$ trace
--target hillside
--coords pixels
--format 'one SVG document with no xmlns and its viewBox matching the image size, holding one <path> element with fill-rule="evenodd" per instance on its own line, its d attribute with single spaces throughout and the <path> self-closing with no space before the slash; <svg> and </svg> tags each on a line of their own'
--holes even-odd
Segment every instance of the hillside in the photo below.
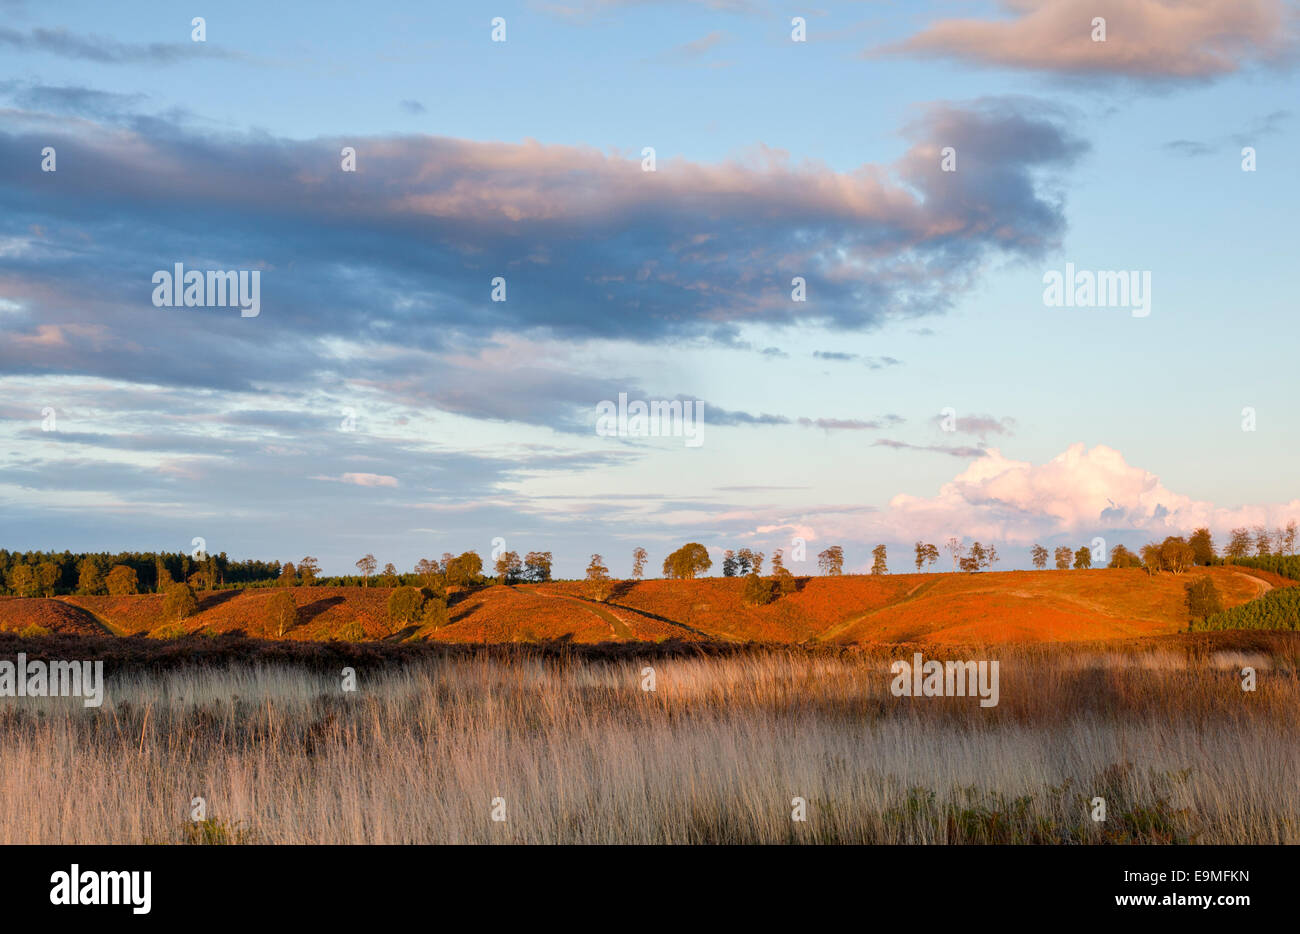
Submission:
<svg viewBox="0 0 1300 934">
<path fill-rule="evenodd" d="M 493 586 L 455 596 L 446 627 L 391 633 L 387 620 L 388 588 L 327 587 L 291 588 L 304 620 L 286 638 L 299 640 L 415 638 L 449 642 L 531 642 L 564 639 L 580 642 L 692 640 L 825 643 L 1014 643 L 1099 640 L 1174 633 L 1185 629 L 1184 585 L 1196 575 L 1210 575 L 1228 607 L 1240 605 L 1275 587 L 1295 586 L 1295 582 L 1265 571 L 1216 566 L 1151 577 L 1141 570 L 1021 571 L 976 574 L 913 574 L 800 578 L 798 591 L 760 608 L 742 602 L 742 579 L 617 581 L 606 604 L 586 600 L 581 582 Z M 162 618 L 162 596 L 23 598 L 0 598 L 0 631 L 18 632 L 33 624 L 60 633 L 170 636 L 185 633 L 237 633 L 273 639 L 266 608 L 274 589 L 202 592 L 198 614 L 178 624 Z"/>
</svg>

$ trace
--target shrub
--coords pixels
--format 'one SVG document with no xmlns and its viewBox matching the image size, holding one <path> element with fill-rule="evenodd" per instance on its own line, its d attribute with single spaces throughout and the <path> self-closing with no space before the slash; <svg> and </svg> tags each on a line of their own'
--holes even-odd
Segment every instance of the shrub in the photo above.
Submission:
<svg viewBox="0 0 1300 934">
<path fill-rule="evenodd" d="M 746 603 L 753 605 L 767 605 L 775 599 L 773 581 L 762 578 L 756 573 L 750 573 L 745 579 L 743 598 Z"/>
<path fill-rule="evenodd" d="M 299 609 L 291 593 L 286 590 L 279 590 L 271 598 L 268 605 L 268 614 L 270 627 L 281 639 L 289 631 L 299 624 L 301 618 Z"/>
<path fill-rule="evenodd" d="M 443 598 L 433 597 L 425 603 L 423 616 L 421 621 L 422 625 L 437 629 L 446 625 L 449 621 L 447 603 Z"/>
<path fill-rule="evenodd" d="M 402 587 L 393 591 L 388 602 L 388 609 L 390 625 L 393 632 L 420 620 L 424 609 L 425 598 L 421 591 L 413 587 Z"/>
<path fill-rule="evenodd" d="M 775 580 L 776 588 L 781 595 L 787 595 L 793 593 L 797 590 L 797 581 L 793 574 L 787 569 L 780 567 L 775 574 Z"/>
<path fill-rule="evenodd" d="M 167 617 L 178 621 L 194 615 L 198 608 L 197 598 L 194 591 L 189 585 L 182 583 L 174 583 L 167 588 L 164 600 L 163 614 Z"/>
<path fill-rule="evenodd" d="M 51 630 L 38 624 L 32 623 L 20 630 L 18 635 L 25 638 L 33 638 L 51 635 Z"/>
<path fill-rule="evenodd" d="M 1218 591 L 1212 580 L 1207 576 L 1203 576 L 1186 584 L 1186 603 L 1190 620 L 1203 620 L 1215 614 L 1223 611 L 1222 602 Z"/>
</svg>

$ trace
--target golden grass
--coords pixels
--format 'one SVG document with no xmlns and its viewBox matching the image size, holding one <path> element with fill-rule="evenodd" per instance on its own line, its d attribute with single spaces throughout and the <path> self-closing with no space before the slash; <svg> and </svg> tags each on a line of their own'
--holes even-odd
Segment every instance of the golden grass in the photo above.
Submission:
<svg viewBox="0 0 1300 934">
<path fill-rule="evenodd" d="M 990 710 L 964 698 L 895 698 L 889 693 L 888 652 L 818 654 L 786 649 L 710 657 L 605 662 L 521 657 L 438 658 L 359 674 L 359 692 L 345 695 L 337 677 L 299 668 L 254 666 L 117 674 L 108 680 L 105 706 L 91 711 L 72 700 L 0 699 L 0 843 L 260 842 L 265 843 L 783 843 L 1135 842 L 1294 843 L 1300 838 L 1300 688 L 1292 652 L 1193 653 L 1037 647 L 999 649 L 1002 703 Z M 1258 691 L 1242 692 L 1238 668 L 1248 662 L 1260 669 Z M 207 824 L 188 821 L 193 796 L 207 799 Z M 1106 797 L 1108 821 L 1089 820 L 1089 800 Z M 791 822 L 791 798 L 808 800 L 808 821 Z M 654 666 L 658 691 L 640 690 L 644 666 Z M 505 798 L 506 822 L 491 821 L 492 800 Z"/>
</svg>

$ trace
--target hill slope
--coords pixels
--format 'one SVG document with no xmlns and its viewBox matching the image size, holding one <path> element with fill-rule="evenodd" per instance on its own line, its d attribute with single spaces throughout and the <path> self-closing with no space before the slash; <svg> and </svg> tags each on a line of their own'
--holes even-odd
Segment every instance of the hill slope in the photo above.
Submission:
<svg viewBox="0 0 1300 934">
<path fill-rule="evenodd" d="M 1273 588 L 1297 583 L 1263 571 L 1218 566 L 1151 577 L 1141 570 L 1025 571 L 975 574 L 915 574 L 800 578 L 798 591 L 760 608 L 742 602 L 742 579 L 620 581 L 604 604 L 587 600 L 580 581 L 493 587 L 456 595 L 447 626 L 403 632 L 397 637 L 456 642 L 509 642 L 566 639 L 579 642 L 690 640 L 846 643 L 905 642 L 938 643 L 997 643 L 1098 640 L 1173 633 L 1185 629 L 1184 586 L 1197 575 L 1212 577 L 1227 607 L 1238 606 Z M 19 631 L 33 622 L 58 632 L 113 632 L 120 635 L 241 632 L 253 637 L 276 638 L 268 623 L 267 605 L 274 589 L 203 592 L 198 614 L 177 625 L 163 618 L 161 596 L 26 598 L 0 598 L 0 630 Z M 369 640 L 394 638 L 387 621 L 388 588 L 316 587 L 290 589 L 304 619 L 286 638 L 298 640 Z"/>
</svg>

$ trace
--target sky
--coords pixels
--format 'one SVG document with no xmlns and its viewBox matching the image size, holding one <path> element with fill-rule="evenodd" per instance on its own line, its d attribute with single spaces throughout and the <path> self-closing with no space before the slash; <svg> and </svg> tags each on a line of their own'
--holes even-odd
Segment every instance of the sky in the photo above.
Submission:
<svg viewBox="0 0 1300 934">
<path fill-rule="evenodd" d="M 448 551 L 551 550 L 557 576 L 579 576 L 594 552 L 618 575 L 643 545 L 654 569 L 684 541 L 724 549 L 784 550 L 794 571 L 813 573 L 820 550 L 842 544 L 848 571 L 869 567 L 874 545 L 887 544 L 891 571 L 910 570 L 915 540 L 996 543 L 1004 568 L 1029 566 L 1030 545 L 1139 544 L 1207 524 L 1222 541 L 1230 528 L 1300 520 L 1295 373 L 1298 5 L 1280 0 L 1017 0 L 1005 4 L 853 2 L 802 8 L 747 1 L 314 4 L 31 3 L 0 0 L 0 548 L 189 551 L 196 536 L 213 552 L 275 560 L 317 556 L 325 573 L 345 573 L 366 552 L 401 569 Z M 259 309 L 155 305 L 156 273 L 184 270 L 258 272 Z M 599 404 L 629 400 L 703 402 L 699 441 L 600 432 Z M 1049 302 L 1048 283 L 1068 267 L 1149 284 L 1148 301 Z"/>
</svg>

